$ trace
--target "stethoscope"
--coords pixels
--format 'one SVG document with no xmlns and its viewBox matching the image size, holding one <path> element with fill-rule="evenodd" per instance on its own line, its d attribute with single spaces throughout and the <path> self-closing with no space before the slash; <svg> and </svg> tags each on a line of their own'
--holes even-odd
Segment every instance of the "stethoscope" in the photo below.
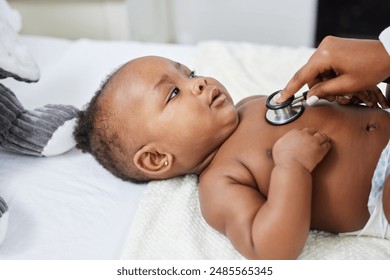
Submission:
<svg viewBox="0 0 390 280">
<path fill-rule="evenodd" d="M 304 111 L 304 107 L 302 101 L 306 99 L 308 91 L 304 92 L 302 95 L 296 97 L 292 96 L 282 103 L 278 103 L 275 101 L 279 98 L 280 89 L 269 96 L 266 101 L 266 106 L 268 109 L 266 113 L 266 119 L 270 124 L 275 125 L 283 125 L 291 122 L 295 120 L 301 116 Z"/>
</svg>

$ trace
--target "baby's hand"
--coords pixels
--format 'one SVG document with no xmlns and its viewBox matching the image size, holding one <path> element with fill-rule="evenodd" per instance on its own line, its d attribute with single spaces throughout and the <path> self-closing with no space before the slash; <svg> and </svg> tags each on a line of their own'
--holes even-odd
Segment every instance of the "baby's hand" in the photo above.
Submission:
<svg viewBox="0 0 390 280">
<path fill-rule="evenodd" d="M 329 151 L 331 146 L 329 137 L 325 134 L 309 128 L 305 128 L 301 130 L 295 129 L 288 132 L 275 143 L 273 149 L 273 157 L 276 165 L 294 165 L 299 164 L 311 172 Z"/>
</svg>

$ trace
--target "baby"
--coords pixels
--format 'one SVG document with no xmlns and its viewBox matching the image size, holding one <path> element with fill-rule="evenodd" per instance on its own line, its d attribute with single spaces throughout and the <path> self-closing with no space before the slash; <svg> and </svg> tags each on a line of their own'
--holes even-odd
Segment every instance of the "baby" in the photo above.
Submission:
<svg viewBox="0 0 390 280">
<path fill-rule="evenodd" d="M 228 237 L 237 250 L 244 256 L 251 259 L 293 259 L 298 257 L 304 247 L 310 228 L 337 233 L 378 236 L 390 239 L 390 232 L 387 221 L 390 217 L 390 184 L 384 175 L 374 173 L 379 160 L 388 162 L 390 130 L 390 114 L 382 109 L 359 106 L 342 106 L 328 102 L 314 107 L 306 107 L 304 114 L 294 122 L 281 126 L 271 126 L 265 119 L 265 96 L 248 97 L 235 105 L 225 87 L 214 78 L 198 76 L 184 65 L 161 57 L 150 56 L 135 59 L 127 63 L 107 79 L 80 117 L 75 133 L 79 148 L 92 154 L 106 168 L 120 178 L 137 182 L 170 178 L 190 173 L 199 175 L 199 192 L 202 215 L 211 226 Z M 371 186 L 373 175 L 378 184 Z"/>
</svg>

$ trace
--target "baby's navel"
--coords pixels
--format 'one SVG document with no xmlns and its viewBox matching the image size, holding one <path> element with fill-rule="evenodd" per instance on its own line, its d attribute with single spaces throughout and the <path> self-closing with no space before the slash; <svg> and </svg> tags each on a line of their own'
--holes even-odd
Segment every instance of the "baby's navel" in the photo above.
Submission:
<svg viewBox="0 0 390 280">
<path fill-rule="evenodd" d="M 376 130 L 377 126 L 377 124 L 375 122 L 372 121 L 368 122 L 368 123 L 366 127 L 366 131 L 368 131 L 368 132 Z"/>
</svg>

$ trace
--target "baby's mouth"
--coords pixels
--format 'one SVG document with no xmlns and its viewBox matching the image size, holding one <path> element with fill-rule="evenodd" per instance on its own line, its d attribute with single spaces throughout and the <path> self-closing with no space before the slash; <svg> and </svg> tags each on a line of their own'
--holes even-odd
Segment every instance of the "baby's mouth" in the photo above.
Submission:
<svg viewBox="0 0 390 280">
<path fill-rule="evenodd" d="M 214 87 L 211 91 L 209 103 L 211 108 L 219 105 L 223 103 L 224 102 L 226 98 L 217 87 Z"/>
</svg>

